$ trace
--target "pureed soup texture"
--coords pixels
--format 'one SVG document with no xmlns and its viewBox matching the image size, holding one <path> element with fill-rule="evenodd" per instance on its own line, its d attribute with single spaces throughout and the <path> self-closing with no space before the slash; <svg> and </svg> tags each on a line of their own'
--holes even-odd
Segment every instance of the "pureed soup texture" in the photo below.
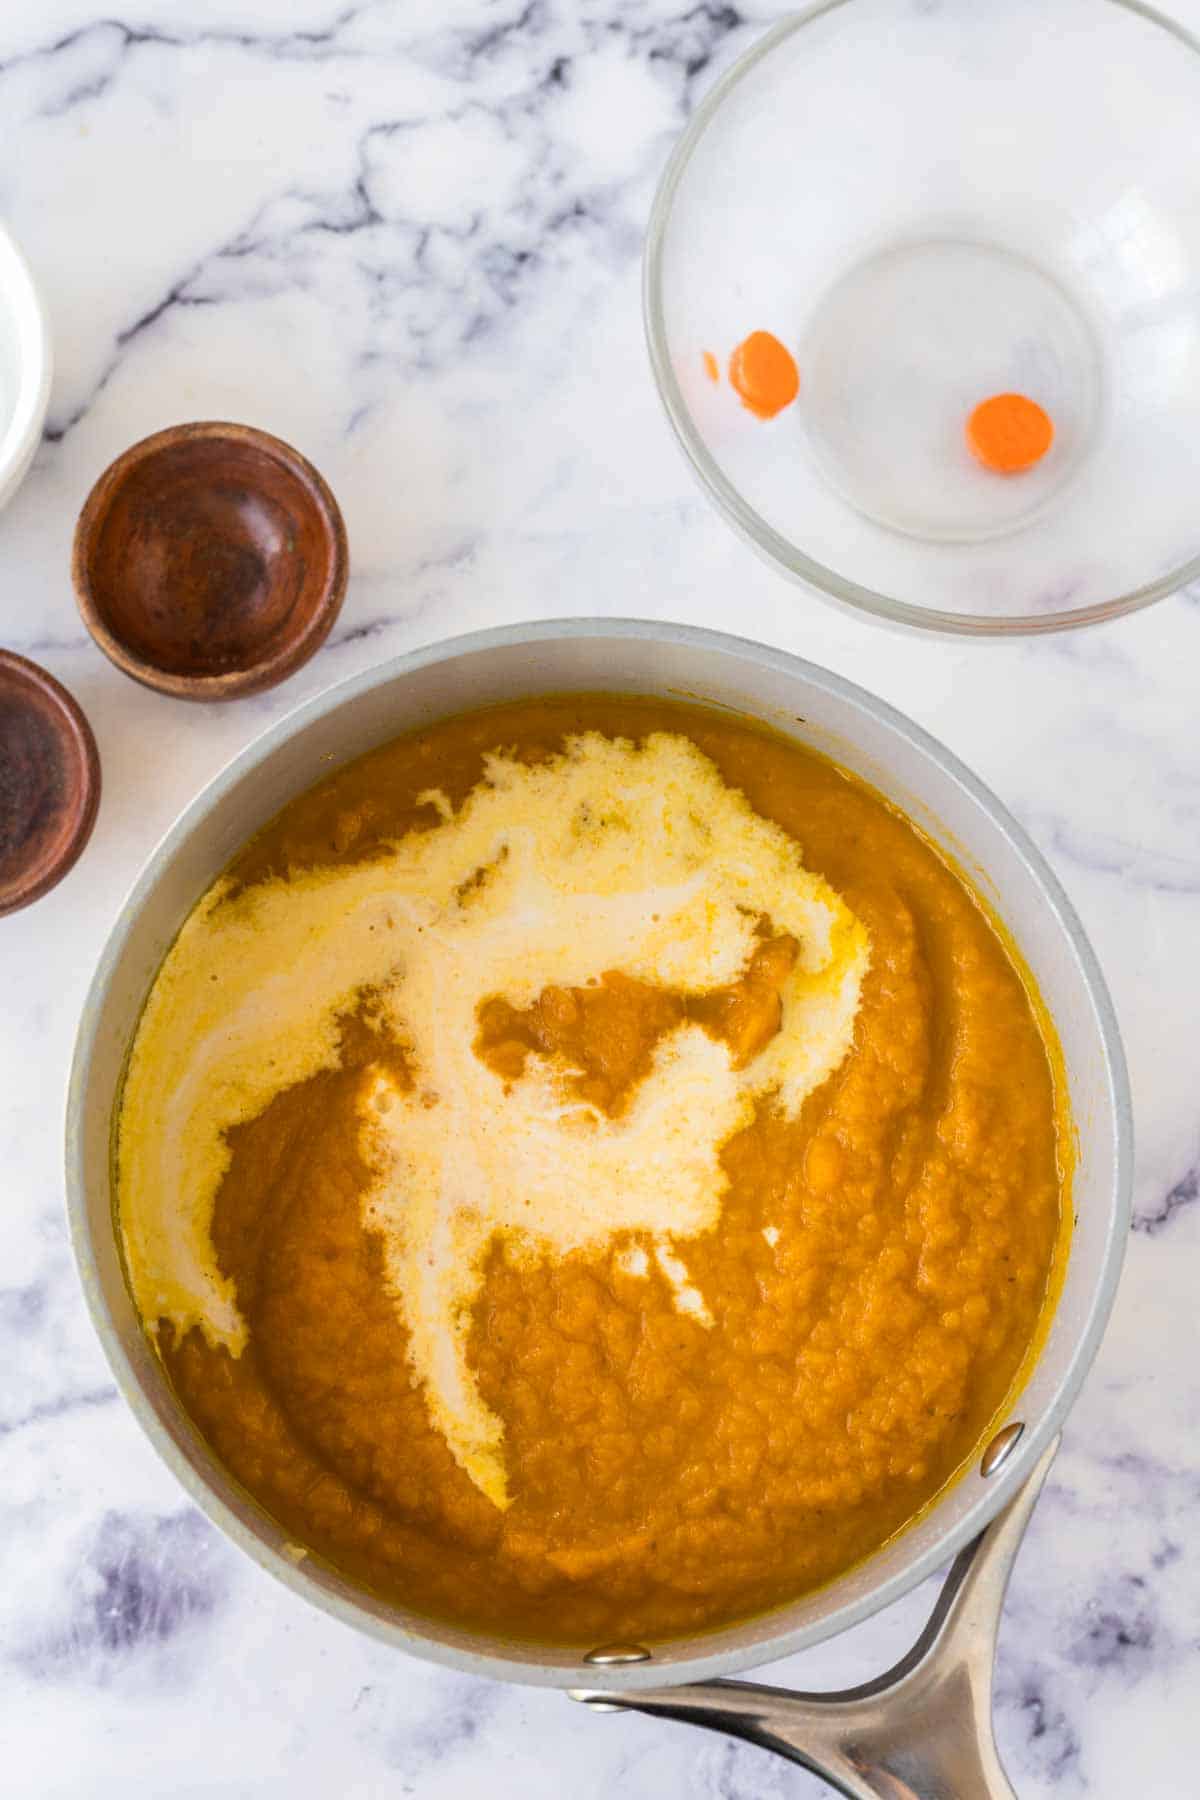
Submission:
<svg viewBox="0 0 1200 1800">
<path fill-rule="evenodd" d="M 235 860 L 186 921 L 151 990 L 130 1059 L 118 1130 L 118 1200 L 129 1281 L 183 1404 L 236 1477 L 301 1543 L 380 1593 L 465 1625 L 581 1645 L 710 1628 L 783 1602 L 847 1569 L 911 1520 L 975 1450 L 1040 1337 L 1066 1255 L 1068 1125 L 1061 1082 L 1028 986 L 971 890 L 900 813 L 822 758 L 740 719 L 676 704 L 587 696 L 531 701 L 449 720 L 363 757 L 288 806 Z"/>
</svg>

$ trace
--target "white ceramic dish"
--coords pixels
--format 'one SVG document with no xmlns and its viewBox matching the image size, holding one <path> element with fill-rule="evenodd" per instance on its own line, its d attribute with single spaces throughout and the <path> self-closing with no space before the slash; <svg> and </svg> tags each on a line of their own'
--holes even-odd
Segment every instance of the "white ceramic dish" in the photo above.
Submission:
<svg viewBox="0 0 1200 1800">
<path fill-rule="evenodd" d="M 0 507 L 8 503 L 27 472 L 40 443 L 49 400 L 52 371 L 51 341 L 45 308 L 26 259 L 9 232 L 0 223 Z"/>
</svg>

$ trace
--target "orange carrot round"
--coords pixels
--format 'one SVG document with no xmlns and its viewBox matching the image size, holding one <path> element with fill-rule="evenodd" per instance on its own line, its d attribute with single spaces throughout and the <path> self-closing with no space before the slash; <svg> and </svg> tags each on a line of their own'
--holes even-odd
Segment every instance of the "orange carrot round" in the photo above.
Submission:
<svg viewBox="0 0 1200 1800">
<path fill-rule="evenodd" d="M 719 382 L 719 369 L 716 357 L 711 351 L 705 350 L 702 355 L 704 369 L 710 380 L 714 383 Z"/>
<path fill-rule="evenodd" d="M 759 330 L 753 332 L 733 351 L 729 365 L 729 380 L 745 406 L 757 416 L 766 419 L 772 418 L 796 399 L 800 384 L 799 372 L 795 360 L 785 346 L 770 332 Z"/>
<path fill-rule="evenodd" d="M 983 466 L 995 472 L 1009 474 L 1025 471 L 1038 462 L 1050 449 L 1054 436 L 1053 422 L 1042 407 L 1024 395 L 1008 392 L 992 396 L 975 407 L 966 423 L 966 436 L 969 448 Z"/>
</svg>

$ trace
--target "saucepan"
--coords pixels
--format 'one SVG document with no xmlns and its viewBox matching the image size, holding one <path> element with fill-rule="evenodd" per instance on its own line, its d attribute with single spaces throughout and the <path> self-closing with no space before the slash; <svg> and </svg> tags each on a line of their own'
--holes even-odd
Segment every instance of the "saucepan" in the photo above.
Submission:
<svg viewBox="0 0 1200 1800">
<path fill-rule="evenodd" d="M 567 1688 L 591 1705 L 627 1705 L 737 1732 L 823 1770 L 848 1794 L 989 1796 L 1009 1793 L 991 1747 L 988 1698 L 991 1638 L 1009 1564 L 1064 1419 L 1095 1353 L 1113 1300 L 1130 1216 L 1131 1126 L 1127 1078 L 1114 1015 L 1098 966 L 1068 899 L 1033 844 L 990 792 L 943 747 L 880 700 L 828 672 L 775 649 L 691 627 L 613 620 L 574 620 L 496 629 L 416 651 L 330 690 L 278 724 L 234 761 L 182 815 L 134 887 L 102 956 L 83 1014 L 71 1080 L 67 1126 L 67 1175 L 72 1234 L 88 1305 L 120 1388 L 141 1425 L 198 1506 L 263 1568 L 317 1606 L 394 1646 L 477 1675 Z M 919 1521 L 845 1576 L 779 1610 L 726 1628 L 648 1645 L 555 1646 L 529 1643 L 430 1620 L 355 1586 L 312 1556 L 298 1560 L 286 1533 L 237 1486 L 189 1423 L 140 1327 L 125 1280 L 113 1213 L 112 1128 L 127 1051 L 150 983 L 188 910 L 243 842 L 284 804 L 333 769 L 401 733 L 471 707 L 569 690 L 676 696 L 750 716 L 836 760 L 880 790 L 965 869 L 1015 937 L 1060 1035 L 1077 1138 L 1073 1196 L 1075 1226 L 1063 1292 L 1043 1351 L 985 1453 Z M 848 1695 L 794 1697 L 722 1678 L 815 1645 L 888 1605 L 957 1555 L 943 1598 L 918 1647 L 885 1679 Z"/>
</svg>

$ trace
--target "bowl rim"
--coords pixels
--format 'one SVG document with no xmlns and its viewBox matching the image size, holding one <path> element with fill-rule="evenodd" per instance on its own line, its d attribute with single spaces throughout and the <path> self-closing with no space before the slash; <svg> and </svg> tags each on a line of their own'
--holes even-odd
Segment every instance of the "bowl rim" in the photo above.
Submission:
<svg viewBox="0 0 1200 1800">
<path fill-rule="evenodd" d="M 789 652 L 707 628 L 645 620 L 589 617 L 522 623 L 468 633 L 411 650 L 336 684 L 284 716 L 251 742 L 192 800 L 147 859 L 110 931 L 85 1000 L 71 1063 L 65 1119 L 65 1169 L 68 1221 L 76 1265 L 90 1315 L 118 1388 L 143 1432 L 198 1508 L 253 1561 L 300 1597 L 345 1624 L 409 1653 L 469 1674 L 534 1686 L 628 1690 L 702 1680 L 755 1668 L 839 1634 L 911 1591 L 978 1535 L 1013 1496 L 1059 1429 L 1096 1355 L 1111 1311 L 1124 1258 L 1132 1212 L 1133 1128 L 1129 1079 L 1115 1011 L 1096 956 L 1063 886 L 1031 839 L 1000 800 L 941 742 L 870 691 Z M 380 1618 L 356 1600 L 322 1586 L 238 1515 L 167 1431 L 129 1358 L 104 1293 L 89 1217 L 84 1120 L 92 1060 L 103 1031 L 109 990 L 146 901 L 185 844 L 233 789 L 277 750 L 318 722 L 370 691 L 433 664 L 495 649 L 587 638 L 676 645 L 714 652 L 801 680 L 894 731 L 977 804 L 1022 860 L 1074 957 L 1095 1014 L 1113 1117 L 1112 1208 L 1095 1288 L 1053 1395 L 975 1502 L 910 1563 L 814 1623 L 792 1625 L 748 1647 L 719 1649 L 672 1663 L 669 1639 L 648 1663 L 613 1667 L 521 1660 L 456 1642 L 396 1620 Z"/>
<path fill-rule="evenodd" d="M 348 540 L 343 515 L 332 489 L 312 462 L 291 443 L 259 427 L 229 420 L 196 420 L 171 424 L 133 442 L 106 466 L 90 488 L 77 519 L 72 543 L 71 572 L 78 611 L 93 640 L 116 668 L 148 688 L 174 698 L 200 702 L 229 700 L 265 691 L 291 676 L 321 648 L 340 612 L 349 578 Z M 290 470 L 308 495 L 331 550 L 328 575 L 305 612 L 301 628 L 281 645 L 239 668 L 208 675 L 167 670 L 133 649 L 110 625 L 96 598 L 91 575 L 91 559 L 99 533 L 118 490 L 133 471 L 174 447 L 202 441 L 219 441 L 248 446 Z"/>
<path fill-rule="evenodd" d="M 0 219 L 0 280 L 16 312 L 23 332 L 11 365 L 17 377 L 17 392 L 11 415 L 0 434 L 0 508 L 8 503 L 23 480 L 42 441 L 43 428 L 49 404 L 53 372 L 53 353 L 48 311 L 26 255 L 5 223 Z"/>
<path fill-rule="evenodd" d="M 781 45 L 811 24 L 857 0 L 816 0 L 770 28 L 723 73 L 699 103 L 672 149 L 658 182 L 647 223 L 642 262 L 642 311 L 647 350 L 658 393 L 674 435 L 698 481 L 732 526 L 767 562 L 839 606 L 893 625 L 958 636 L 997 637 L 1051 633 L 1098 623 L 1141 610 L 1200 579 L 1200 549 L 1173 570 L 1111 599 L 1054 615 L 1021 613 L 979 616 L 904 601 L 843 576 L 807 554 L 762 517 L 724 473 L 697 431 L 672 364 L 662 298 L 665 246 L 675 195 L 694 153 L 725 99 Z M 1197 58 L 1200 79 L 1200 37 L 1142 0 L 1101 0 L 1103 4 L 1165 31 Z"/>
<path fill-rule="evenodd" d="M 87 715 L 72 693 L 40 664 L 19 653 L 0 648 L 0 686 L 5 676 L 46 697 L 54 711 L 54 731 L 72 759 L 77 781 L 71 827 L 53 858 L 36 863 L 0 889 L 0 919 L 17 912 L 43 898 L 65 878 L 85 851 L 96 822 L 102 792 L 102 770 L 97 742 Z"/>
</svg>

